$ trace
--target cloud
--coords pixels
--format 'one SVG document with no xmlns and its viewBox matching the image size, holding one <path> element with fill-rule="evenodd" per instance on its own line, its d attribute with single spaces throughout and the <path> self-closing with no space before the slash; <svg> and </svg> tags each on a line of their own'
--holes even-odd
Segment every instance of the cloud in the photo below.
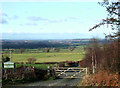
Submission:
<svg viewBox="0 0 120 88">
<path fill-rule="evenodd" d="M 76 20 L 80 18 L 74 17 L 68 17 L 68 19 Z"/>
<path fill-rule="evenodd" d="M 1 19 L 0 22 L 0 24 L 8 24 L 8 21 L 5 19 Z"/>
<path fill-rule="evenodd" d="M 34 21 L 47 21 L 49 20 L 44 18 L 38 17 L 30 16 L 32 17 L 28 17 L 29 20 Z"/>
<path fill-rule="evenodd" d="M 72 17 L 65 18 L 57 19 L 52 20 L 54 19 L 50 19 L 39 17 L 32 16 L 27 18 L 32 21 L 42 21 L 50 23 L 56 23 L 63 22 L 72 21 L 70 20 L 75 21 L 79 19 L 80 18 Z"/>
<path fill-rule="evenodd" d="M 19 24 L 22 26 L 35 26 L 39 24 L 34 23 L 26 23 L 24 24 Z"/>
<path fill-rule="evenodd" d="M 18 15 L 8 16 L 8 14 L 4 13 L 0 13 L 0 16 L 3 17 L 4 17 L 11 20 L 12 19 L 18 19 L 20 17 L 16 16 Z"/>
<path fill-rule="evenodd" d="M 14 15 L 14 16 L 7 18 L 11 20 L 12 18 L 13 20 L 16 19 L 20 18 L 16 15 Z"/>
<path fill-rule="evenodd" d="M 0 13 L 1 16 L 7 17 L 9 16 L 5 13 Z"/>
<path fill-rule="evenodd" d="M 42 21 L 51 23 L 55 23 L 63 21 L 66 21 L 62 19 L 58 20 L 53 20 L 45 18 L 32 16 L 27 18 L 32 21 Z"/>
<path fill-rule="evenodd" d="M 0 24 L 8 24 L 9 21 L 12 20 L 18 19 L 18 16 L 17 15 L 9 16 L 7 16 L 9 15 L 3 12 L 0 13 L 1 19 L 0 20 Z"/>
</svg>

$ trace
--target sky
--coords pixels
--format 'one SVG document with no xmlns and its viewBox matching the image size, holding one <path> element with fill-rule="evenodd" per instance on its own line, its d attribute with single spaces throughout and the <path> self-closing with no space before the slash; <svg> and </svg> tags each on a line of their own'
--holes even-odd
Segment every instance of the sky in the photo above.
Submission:
<svg viewBox="0 0 120 88">
<path fill-rule="evenodd" d="M 104 33 L 108 34 L 109 33 L 111 32 L 110 29 L 105 26 L 101 26 L 101 27 L 89 32 L 89 29 L 93 27 L 96 24 L 100 22 L 101 22 L 101 20 L 107 17 L 107 13 L 104 7 L 101 6 L 97 3 L 99 2 L 0 2 L 0 25 L 2 33 L 2 39 L 70 39 L 87 38 L 91 38 L 95 37 L 100 38 L 104 38 Z"/>
</svg>

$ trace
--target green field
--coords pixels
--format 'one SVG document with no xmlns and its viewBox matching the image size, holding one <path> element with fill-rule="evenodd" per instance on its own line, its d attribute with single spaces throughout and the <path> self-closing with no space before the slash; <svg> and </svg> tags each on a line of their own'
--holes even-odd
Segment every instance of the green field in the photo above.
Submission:
<svg viewBox="0 0 120 88">
<path fill-rule="evenodd" d="M 49 65 L 52 69 L 52 66 L 55 66 L 52 64 L 15 64 L 16 68 L 22 66 L 35 66 L 33 67 L 39 68 L 44 70 L 48 69 L 48 67 Z"/>
<path fill-rule="evenodd" d="M 84 50 L 80 48 L 76 48 L 74 51 L 70 51 L 67 49 L 60 49 L 60 52 L 55 52 L 51 50 L 49 53 L 42 52 L 38 53 L 33 53 L 27 52 L 20 54 L 19 52 L 18 54 L 14 53 L 13 52 L 11 61 L 14 62 L 27 62 L 27 60 L 29 57 L 33 57 L 36 58 L 36 62 L 41 62 L 39 63 L 46 62 L 58 62 L 62 61 L 71 60 L 78 61 L 83 59 L 85 54 L 85 51 Z"/>
</svg>

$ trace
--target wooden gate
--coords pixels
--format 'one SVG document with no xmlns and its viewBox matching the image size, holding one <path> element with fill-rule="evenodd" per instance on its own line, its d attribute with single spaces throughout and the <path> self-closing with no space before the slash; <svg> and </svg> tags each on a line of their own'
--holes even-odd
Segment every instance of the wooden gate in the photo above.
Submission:
<svg viewBox="0 0 120 88">
<path fill-rule="evenodd" d="M 56 77 L 63 78 L 81 78 L 81 76 L 84 76 L 82 75 L 87 74 L 87 68 L 83 68 L 69 67 L 56 67 L 54 68 Z"/>
</svg>

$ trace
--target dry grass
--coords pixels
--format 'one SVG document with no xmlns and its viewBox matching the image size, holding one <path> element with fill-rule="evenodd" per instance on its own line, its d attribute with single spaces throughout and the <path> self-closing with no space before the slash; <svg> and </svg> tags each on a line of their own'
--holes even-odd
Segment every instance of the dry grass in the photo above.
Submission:
<svg viewBox="0 0 120 88">
<path fill-rule="evenodd" d="M 99 71 L 98 73 L 94 74 L 92 74 L 84 76 L 82 82 L 77 86 L 115 86 L 120 87 L 120 83 L 119 78 L 120 74 L 117 73 L 113 74 L 108 72 L 110 71 Z"/>
</svg>

